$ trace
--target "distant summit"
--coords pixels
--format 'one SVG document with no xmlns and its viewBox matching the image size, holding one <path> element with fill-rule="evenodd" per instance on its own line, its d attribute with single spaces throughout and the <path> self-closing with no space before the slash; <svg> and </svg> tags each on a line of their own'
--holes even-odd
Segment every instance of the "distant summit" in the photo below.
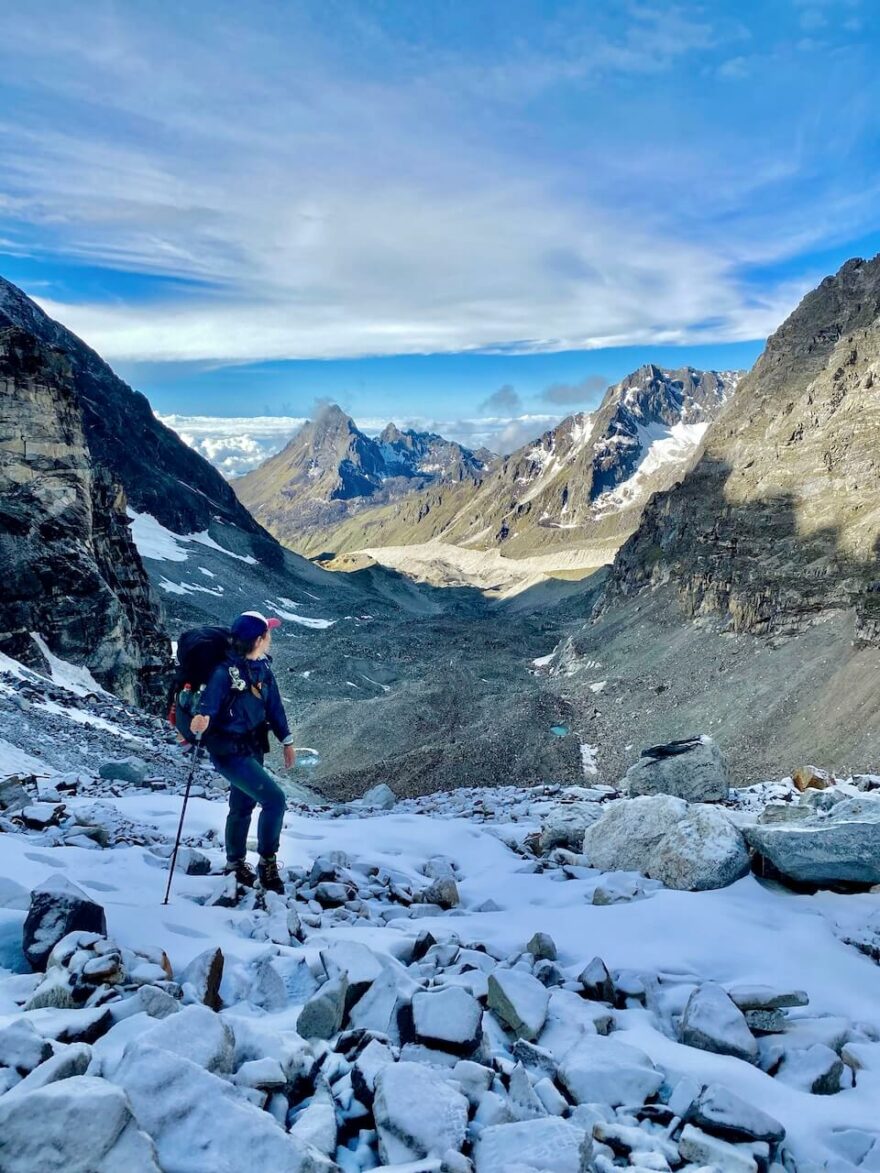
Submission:
<svg viewBox="0 0 880 1173">
<path fill-rule="evenodd" d="M 610 560 L 623 541 L 633 532 L 651 495 L 679 481 L 693 461 L 707 431 L 737 387 L 741 371 L 666 370 L 649 363 L 608 389 L 596 412 L 569 415 L 561 423 L 507 457 L 494 462 L 480 477 L 455 476 L 387 505 L 379 501 L 338 525 L 312 532 L 300 548 L 307 552 L 330 550 L 339 553 L 436 541 L 481 550 L 497 549 L 512 559 L 572 548 L 594 548 L 597 565 Z"/>
<path fill-rule="evenodd" d="M 345 412 L 335 404 L 326 406 L 314 420 L 309 420 L 283 450 L 233 484 L 240 499 L 271 532 L 294 548 L 304 544 L 316 530 L 336 525 L 366 508 L 396 502 L 431 485 L 479 482 L 487 469 L 490 453 L 477 453 L 433 433 L 402 430 L 390 422 L 376 439 L 366 435 Z"/>
</svg>

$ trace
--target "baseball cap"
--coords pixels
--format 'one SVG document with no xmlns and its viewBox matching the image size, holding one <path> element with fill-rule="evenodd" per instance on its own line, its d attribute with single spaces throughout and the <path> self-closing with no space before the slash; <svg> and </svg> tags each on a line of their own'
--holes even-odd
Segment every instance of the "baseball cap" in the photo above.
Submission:
<svg viewBox="0 0 880 1173">
<path fill-rule="evenodd" d="M 231 630 L 233 637 L 245 640 L 256 639 L 266 634 L 266 630 L 272 630 L 280 626 L 280 620 L 274 617 L 268 618 L 256 611 L 245 611 L 232 623 Z"/>
</svg>

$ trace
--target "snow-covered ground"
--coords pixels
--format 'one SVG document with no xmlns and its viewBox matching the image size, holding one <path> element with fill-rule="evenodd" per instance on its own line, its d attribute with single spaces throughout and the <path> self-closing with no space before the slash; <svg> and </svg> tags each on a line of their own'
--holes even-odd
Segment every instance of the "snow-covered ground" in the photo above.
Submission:
<svg viewBox="0 0 880 1173">
<path fill-rule="evenodd" d="M 554 817 L 615 798 L 610 787 L 464 790 L 395 802 L 386 792 L 371 804 L 288 806 L 280 854 L 288 886 L 284 898 L 232 892 L 221 874 L 225 800 L 210 769 L 199 769 L 170 905 L 161 903 L 182 797 L 162 786 L 63 773 L 0 742 L 0 796 L 5 775 L 34 773 L 24 809 L 11 805 L 0 816 L 0 1169 L 221 1171 L 268 1163 L 293 1170 L 385 1168 L 424 1173 L 511 1173 L 542 1170 L 609 1173 L 615 1161 L 636 1169 L 763 1169 L 771 1158 L 764 1140 L 724 1145 L 725 1128 L 700 1120 L 699 1090 L 747 1126 L 757 1108 L 784 1128 L 786 1169 L 878 1169 L 880 1137 L 880 966 L 847 942 L 880 924 L 880 892 L 802 895 L 748 875 L 726 888 L 702 892 L 673 891 L 629 873 L 600 873 L 573 852 L 538 844 Z M 758 986 L 761 999 L 805 991 L 782 1025 L 759 1037 L 750 1060 L 683 1042 L 682 1016 L 692 996 L 718 997 L 714 983 L 736 994 Z M 49 976 L 31 970 L 21 950 L 31 891 L 71 883 L 105 910 L 108 944 L 88 935 L 55 953 Z M 736 793 L 731 810 L 738 820 L 752 820 L 766 802 L 793 797 L 789 781 Z M 88 1155 L 111 1103 L 129 1123 L 101 1161 Z M 217 1012 L 200 1004 L 210 996 L 209 964 L 218 948 L 224 957 Z M 807 1091 L 822 1064 L 832 1066 L 833 1095 Z M 593 989 L 597 973 L 595 956 L 610 970 L 608 991 Z M 584 745 L 584 765 L 594 771 L 598 747 Z M 86 1113 L 91 1129 L 72 1141 Z"/>
</svg>

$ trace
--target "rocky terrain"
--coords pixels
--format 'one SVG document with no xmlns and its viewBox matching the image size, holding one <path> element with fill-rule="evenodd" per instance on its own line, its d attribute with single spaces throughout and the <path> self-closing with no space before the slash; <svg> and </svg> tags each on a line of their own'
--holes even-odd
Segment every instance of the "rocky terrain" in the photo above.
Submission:
<svg viewBox="0 0 880 1173">
<path fill-rule="evenodd" d="M 880 1151 L 875 1105 L 880 1091 L 880 900 L 877 859 L 862 848 L 880 820 L 879 776 L 835 780 L 814 769 L 748 788 L 729 788 L 729 765 L 711 738 L 653 748 L 613 783 L 592 764 L 583 785 L 463 789 L 400 801 L 383 785 L 352 804 L 322 803 L 301 790 L 289 801 L 282 838 L 284 895 L 241 889 L 222 874 L 223 792 L 210 768 L 197 763 L 169 905 L 162 904 L 187 763 L 145 716 L 104 698 L 78 694 L 7 659 L 0 666 L 0 693 L 30 721 L 49 705 L 56 731 L 41 758 L 0 739 L 0 1166 L 9 1173 L 130 1169 L 150 1173 L 237 1169 L 255 1162 L 302 1173 L 351 1173 L 379 1169 L 413 1173 L 609 1173 L 613 1170 L 787 1172 L 875 1168 Z M 100 737 L 72 770 L 50 764 L 65 722 L 73 739 L 87 727 Z"/>
<path fill-rule="evenodd" d="M 733 409 L 726 411 L 708 435 L 700 460 L 679 486 L 653 499 L 637 532 L 617 557 L 609 586 L 609 598 L 632 595 L 646 585 L 673 581 L 687 615 L 718 614 L 728 620 L 731 630 L 770 633 L 796 632 L 820 615 L 843 610 L 856 612 L 856 637 L 869 643 L 877 638 L 877 558 L 880 517 L 877 489 L 880 470 L 874 439 L 880 422 L 880 259 L 851 261 L 817 287 L 769 340 L 762 356 L 739 388 Z"/>
<path fill-rule="evenodd" d="M 145 702 L 162 694 L 170 650 L 150 584 L 129 533 L 124 490 L 104 467 L 94 465 L 87 449 L 82 404 L 67 355 L 15 326 L 0 326 L 0 564 L 4 576 L 0 601 L 0 650 L 47 669 L 53 654 L 83 666 L 98 683 L 128 699 Z"/>
<path fill-rule="evenodd" d="M 338 554 L 365 551 L 381 563 L 386 560 L 382 550 L 429 543 L 498 552 L 510 560 L 540 555 L 565 561 L 577 550 L 582 572 L 611 561 L 622 542 L 632 533 L 651 494 L 674 483 L 687 470 L 710 424 L 736 388 L 740 372 L 666 371 L 649 364 L 609 389 L 595 414 L 578 413 L 490 468 L 479 482 L 436 487 L 381 509 L 371 510 L 314 536 L 313 547 Z"/>
<path fill-rule="evenodd" d="M 473 483 L 480 481 L 493 456 L 485 451 L 475 453 L 436 434 L 400 430 L 391 422 L 375 440 L 359 430 L 352 419 L 335 405 L 327 405 L 313 421 L 308 421 L 283 449 L 252 472 L 232 482 L 236 493 L 257 519 L 290 548 L 312 555 L 323 552 L 322 533 L 351 518 L 404 498 L 429 486 Z"/>
<path fill-rule="evenodd" d="M 222 475 L 155 418 L 147 398 L 126 385 L 90 347 L 45 313 L 18 288 L 0 276 L 0 327 L 18 329 L 66 359 L 70 374 L 70 384 L 81 414 L 86 446 L 93 464 L 108 471 L 113 481 L 122 486 L 133 509 L 148 512 L 179 533 L 206 531 L 216 517 L 252 535 L 257 542 L 267 536 L 243 507 Z"/>
</svg>

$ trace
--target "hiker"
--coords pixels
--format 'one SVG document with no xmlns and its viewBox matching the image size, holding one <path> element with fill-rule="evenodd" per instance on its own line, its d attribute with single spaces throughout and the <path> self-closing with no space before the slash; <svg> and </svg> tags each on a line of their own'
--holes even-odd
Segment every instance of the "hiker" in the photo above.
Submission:
<svg viewBox="0 0 880 1173">
<path fill-rule="evenodd" d="M 283 745 L 284 763 L 289 770 L 295 763 L 293 739 L 269 658 L 273 630 L 281 621 L 250 610 L 240 615 L 230 627 L 230 647 L 225 659 L 214 670 L 198 702 L 190 727 L 193 734 L 205 734 L 205 743 L 215 769 L 230 783 L 229 808 L 225 829 L 226 873 L 234 873 L 238 883 L 251 888 L 258 877 L 263 888 L 282 894 L 284 890 L 276 859 L 286 802 L 283 790 L 262 765 L 269 748 L 269 728 Z M 258 803 L 261 807 L 258 825 L 258 849 L 260 858 L 256 875 L 246 860 L 247 840 L 252 812 Z"/>
</svg>

